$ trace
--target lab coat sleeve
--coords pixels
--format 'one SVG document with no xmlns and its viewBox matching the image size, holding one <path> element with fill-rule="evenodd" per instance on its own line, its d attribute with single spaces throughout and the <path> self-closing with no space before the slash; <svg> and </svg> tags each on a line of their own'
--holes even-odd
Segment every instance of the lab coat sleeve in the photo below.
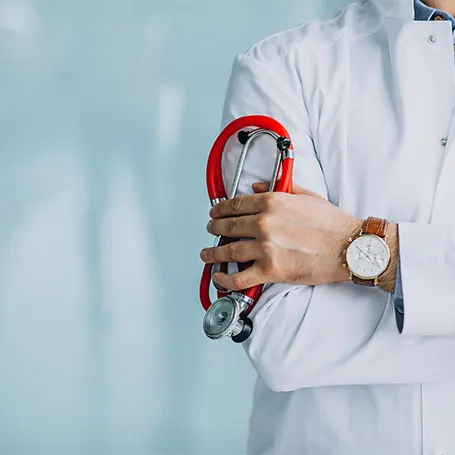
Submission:
<svg viewBox="0 0 455 455">
<path fill-rule="evenodd" d="M 253 333 L 243 346 L 253 366 L 270 389 L 277 391 L 288 391 L 306 387 L 352 384 L 376 384 L 420 382 L 455 378 L 455 362 L 446 361 L 448 355 L 455 352 L 455 338 L 407 337 L 400 335 L 396 325 L 391 295 L 381 289 L 372 289 L 347 282 L 315 286 L 295 285 L 279 283 L 266 286 L 251 315 L 254 325 Z M 289 131 L 294 144 L 295 156 L 294 182 L 329 199 L 327 187 L 311 135 L 311 124 L 302 90 L 301 74 L 295 74 L 294 65 L 282 56 L 261 56 L 256 53 L 237 56 L 228 87 L 223 116 L 223 126 L 238 117 L 256 114 L 268 115 L 281 122 Z M 259 139 L 252 148 L 246 162 L 238 194 L 252 193 L 251 183 L 270 180 L 275 154 L 275 144 L 272 139 L 265 137 Z M 405 226 L 404 255 L 404 283 L 405 295 L 409 280 L 415 281 L 425 277 L 425 270 L 418 271 L 410 268 L 407 263 L 417 259 L 412 251 L 412 233 L 416 229 Z M 228 189 L 232 180 L 241 148 L 235 137 L 227 144 L 223 164 L 223 178 Z M 412 295 L 420 302 L 432 291 L 416 287 Z M 448 280 L 445 298 L 450 298 Z M 426 231 L 422 228 L 422 240 Z M 421 288 L 426 285 L 423 279 Z"/>
<path fill-rule="evenodd" d="M 398 226 L 402 282 L 403 305 L 404 309 L 402 331 L 403 335 L 413 336 L 455 336 L 455 232 L 450 226 L 404 222 L 400 222 Z"/>
</svg>

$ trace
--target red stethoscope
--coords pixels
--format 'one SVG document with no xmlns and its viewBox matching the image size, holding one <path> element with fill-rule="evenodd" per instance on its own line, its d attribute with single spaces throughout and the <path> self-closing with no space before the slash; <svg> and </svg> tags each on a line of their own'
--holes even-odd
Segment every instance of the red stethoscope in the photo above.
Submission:
<svg viewBox="0 0 455 455">
<path fill-rule="evenodd" d="M 277 153 L 269 191 L 292 192 L 292 178 L 294 159 L 293 147 L 289 134 L 281 124 L 272 118 L 260 115 L 253 115 L 239 118 L 233 121 L 223 130 L 214 143 L 210 151 L 207 164 L 206 174 L 208 194 L 212 207 L 222 201 L 235 197 L 237 192 L 245 160 L 249 150 L 256 139 L 264 134 L 270 136 L 276 141 Z M 200 285 L 200 298 L 202 305 L 206 312 L 203 322 L 203 328 L 207 337 L 214 339 L 229 337 L 236 343 L 242 343 L 249 337 L 253 329 L 253 323 L 248 316 L 261 295 L 263 285 L 258 285 L 242 291 L 231 292 L 213 283 L 218 292 L 218 299 L 212 304 L 209 293 L 212 274 L 217 271 L 228 272 L 228 263 L 222 264 L 205 264 Z M 227 142 L 235 134 L 243 147 L 237 166 L 231 189 L 228 197 L 223 183 L 222 170 L 222 156 Z M 215 247 L 237 240 L 225 237 L 217 237 L 214 244 Z M 239 270 L 243 270 L 251 265 L 251 263 L 240 263 L 236 265 Z"/>
</svg>

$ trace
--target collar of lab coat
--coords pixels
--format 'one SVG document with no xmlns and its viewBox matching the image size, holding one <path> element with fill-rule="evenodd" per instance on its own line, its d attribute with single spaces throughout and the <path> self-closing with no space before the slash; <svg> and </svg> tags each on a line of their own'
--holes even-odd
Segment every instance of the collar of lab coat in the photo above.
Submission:
<svg viewBox="0 0 455 455">
<path fill-rule="evenodd" d="M 384 17 L 399 18 L 404 19 L 413 20 L 414 16 L 414 4 L 413 0 L 371 0 L 377 7 L 381 13 Z"/>
</svg>

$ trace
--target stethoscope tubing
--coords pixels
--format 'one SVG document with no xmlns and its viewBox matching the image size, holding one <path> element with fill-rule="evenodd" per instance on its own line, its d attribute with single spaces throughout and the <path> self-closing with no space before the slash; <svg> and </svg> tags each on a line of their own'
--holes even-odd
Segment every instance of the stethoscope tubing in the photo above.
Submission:
<svg viewBox="0 0 455 455">
<path fill-rule="evenodd" d="M 260 134 L 267 134 L 273 136 L 277 141 L 278 154 L 270 191 L 292 193 L 292 177 L 294 160 L 293 155 L 293 145 L 288 131 L 276 120 L 270 117 L 262 115 L 252 115 L 235 119 L 225 127 L 216 139 L 209 153 L 206 170 L 207 191 L 212 205 L 235 196 L 244 161 L 250 145 Z M 232 187 L 228 197 L 223 181 L 222 168 L 222 158 L 227 143 L 235 134 L 244 146 Z M 205 312 L 211 307 L 210 290 L 213 264 L 205 264 L 200 285 L 200 300 Z M 240 291 L 251 303 L 242 314 L 245 318 L 250 313 L 262 293 L 263 285 L 259 285 Z M 214 245 L 226 244 L 237 239 L 221 238 Z M 230 291 L 224 292 L 217 290 L 218 299 L 230 295 Z M 240 271 L 249 267 L 252 263 L 238 265 Z M 227 273 L 227 264 L 220 264 L 220 270 Z M 285 142 L 284 148 L 279 147 Z M 247 128 L 250 132 L 244 132 Z M 281 174 L 278 180 L 279 170 Z"/>
</svg>

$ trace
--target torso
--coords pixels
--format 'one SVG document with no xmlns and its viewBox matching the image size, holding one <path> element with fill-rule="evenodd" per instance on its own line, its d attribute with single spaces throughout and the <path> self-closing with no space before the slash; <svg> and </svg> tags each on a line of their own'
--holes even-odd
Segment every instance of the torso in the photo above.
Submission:
<svg viewBox="0 0 455 455">
<path fill-rule="evenodd" d="M 452 36 L 449 24 L 444 22 L 423 23 L 382 17 L 371 1 L 352 4 L 339 16 L 329 21 L 315 21 L 293 30 L 278 35 L 260 44 L 262 55 L 279 53 L 296 69 L 295 80 L 301 81 L 298 96 L 302 92 L 309 114 L 315 148 L 323 170 L 331 202 L 360 217 L 373 215 L 395 221 L 444 222 L 455 216 L 455 212 L 446 208 L 455 205 L 455 129 L 451 131 L 455 102 L 455 74 Z M 438 443 L 455 451 L 455 437 L 447 422 L 455 422 L 455 379 L 451 369 L 447 381 L 435 387 L 427 384 L 377 385 L 347 385 L 307 388 L 285 393 L 271 392 L 259 378 L 256 385 L 249 448 L 250 454 L 298 455 L 417 455 L 423 452 L 422 442 L 428 436 L 429 446 L 434 447 L 431 432 L 438 428 Z M 352 314 L 357 314 L 360 323 L 390 333 L 391 338 L 397 336 L 393 312 L 384 294 L 368 295 L 366 291 L 359 313 L 349 301 L 336 303 L 345 306 L 346 318 L 352 321 Z M 428 415 L 425 428 L 421 421 L 422 414 Z M 327 303 L 328 317 L 334 307 Z M 437 37 L 434 43 L 429 42 L 430 35 Z M 296 161 L 296 166 L 305 166 L 304 162 Z M 326 288 L 322 287 L 314 292 L 326 292 Z"/>
</svg>

